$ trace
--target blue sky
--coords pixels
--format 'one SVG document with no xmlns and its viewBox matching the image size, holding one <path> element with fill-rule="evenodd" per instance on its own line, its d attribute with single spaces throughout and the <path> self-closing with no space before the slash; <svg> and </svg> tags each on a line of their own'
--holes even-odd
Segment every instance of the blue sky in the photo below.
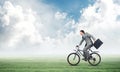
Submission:
<svg viewBox="0 0 120 72">
<path fill-rule="evenodd" d="M 81 10 L 84 8 L 88 7 L 89 5 L 93 5 L 95 1 L 96 0 L 43 0 L 43 3 L 45 3 L 49 5 L 52 5 L 57 8 L 62 12 L 66 12 L 68 15 L 68 17 L 70 17 L 77 21 L 78 21 L 79 18 L 81 14 L 80 11 Z"/>
</svg>

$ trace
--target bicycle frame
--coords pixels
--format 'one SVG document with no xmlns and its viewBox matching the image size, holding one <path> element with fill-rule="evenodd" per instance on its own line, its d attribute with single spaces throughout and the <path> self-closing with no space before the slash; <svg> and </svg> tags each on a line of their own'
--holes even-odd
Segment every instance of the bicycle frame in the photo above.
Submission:
<svg viewBox="0 0 120 72">
<path fill-rule="evenodd" d="M 80 50 L 79 48 L 76 50 L 74 50 L 76 54 L 84 56 L 83 55 L 83 50 Z"/>
<path fill-rule="evenodd" d="M 82 55 L 83 57 L 83 50 L 79 49 L 79 47 L 76 47 L 77 50 L 74 50 L 76 54 L 80 55 L 81 56 Z"/>
<path fill-rule="evenodd" d="M 74 50 L 76 54 L 80 55 L 81 57 L 81 54 L 84 58 L 83 50 L 80 49 L 80 47 L 76 47 L 77 50 Z M 90 49 L 88 49 L 89 53 L 97 53 L 99 51 L 93 51 Z"/>
</svg>

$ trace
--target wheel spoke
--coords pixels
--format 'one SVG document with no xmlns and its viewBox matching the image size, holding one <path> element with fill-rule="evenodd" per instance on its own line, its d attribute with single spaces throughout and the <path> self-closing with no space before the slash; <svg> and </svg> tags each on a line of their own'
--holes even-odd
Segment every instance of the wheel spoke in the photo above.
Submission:
<svg viewBox="0 0 120 72">
<path fill-rule="evenodd" d="M 67 60 L 69 64 L 74 66 L 78 64 L 80 62 L 80 58 L 78 54 L 74 53 L 72 53 L 68 55 Z"/>
<path fill-rule="evenodd" d="M 91 57 L 88 61 L 91 65 L 95 66 L 99 64 L 101 60 L 101 58 L 99 54 L 97 53 L 92 53 L 91 55 L 92 59 Z"/>
</svg>

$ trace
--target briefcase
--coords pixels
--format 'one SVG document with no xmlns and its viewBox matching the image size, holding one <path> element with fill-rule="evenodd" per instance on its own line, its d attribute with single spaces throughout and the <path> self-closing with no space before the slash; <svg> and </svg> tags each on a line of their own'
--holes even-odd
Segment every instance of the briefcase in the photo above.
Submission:
<svg viewBox="0 0 120 72">
<path fill-rule="evenodd" d="M 93 44 L 96 49 L 97 49 L 104 43 L 99 39 L 98 39 L 93 43 L 95 44 Z"/>
</svg>

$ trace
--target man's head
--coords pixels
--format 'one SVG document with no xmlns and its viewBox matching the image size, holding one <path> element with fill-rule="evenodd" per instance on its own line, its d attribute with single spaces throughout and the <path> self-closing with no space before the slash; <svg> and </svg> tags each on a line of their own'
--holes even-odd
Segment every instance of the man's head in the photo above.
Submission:
<svg viewBox="0 0 120 72">
<path fill-rule="evenodd" d="M 85 31 L 84 30 L 80 30 L 80 35 L 84 35 L 85 33 Z"/>
</svg>

